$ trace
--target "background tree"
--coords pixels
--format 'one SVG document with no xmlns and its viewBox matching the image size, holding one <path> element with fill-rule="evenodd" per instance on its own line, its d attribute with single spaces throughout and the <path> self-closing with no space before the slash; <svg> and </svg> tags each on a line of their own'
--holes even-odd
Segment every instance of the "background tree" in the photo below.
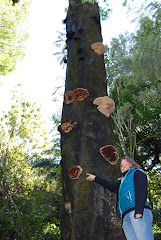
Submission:
<svg viewBox="0 0 161 240">
<path fill-rule="evenodd" d="M 119 221 L 117 217 L 115 209 L 116 199 L 113 194 L 94 184 L 89 183 L 86 179 L 86 173 L 90 172 L 112 180 L 116 179 L 119 175 L 118 168 L 107 163 L 100 155 L 99 150 L 102 146 L 109 144 L 114 144 L 112 131 L 111 120 L 99 112 L 93 104 L 93 100 L 98 97 L 107 95 L 106 86 L 106 78 L 104 62 L 104 58 L 91 50 L 91 44 L 97 42 L 102 42 L 99 11 L 98 5 L 86 2 L 84 3 L 80 0 L 70 1 L 66 20 L 67 40 L 67 73 L 65 87 L 65 91 L 71 91 L 77 88 L 84 88 L 88 90 L 89 94 L 88 98 L 80 102 L 74 102 L 68 105 L 64 103 L 63 108 L 62 122 L 68 120 L 75 120 L 79 123 L 78 128 L 67 134 L 62 134 L 61 139 L 62 170 L 63 190 L 62 230 L 62 239 L 82 239 L 124 239 Z M 83 172 L 78 180 L 71 180 L 68 174 L 68 169 L 78 164 L 83 168 Z"/>
<path fill-rule="evenodd" d="M 0 121 L 0 239 L 42 239 L 51 238 L 56 240 L 60 239 L 60 214 L 61 196 L 60 173 L 60 169 L 56 169 L 53 163 L 56 156 L 58 157 L 58 151 L 48 151 L 52 146 L 50 142 L 47 139 L 47 133 L 45 132 L 43 122 L 41 116 L 41 110 L 36 105 L 26 101 L 19 90 L 13 94 L 13 103 L 9 111 L 2 114 Z M 48 169 L 41 168 L 33 168 L 33 164 L 35 163 L 41 162 L 41 159 L 51 159 L 50 164 L 52 168 L 52 174 L 55 170 L 55 174 L 51 179 L 47 178 Z"/>
<path fill-rule="evenodd" d="M 24 55 L 25 42 L 28 37 L 28 34 L 26 30 L 26 24 L 28 13 L 29 4 L 30 0 L 21 0 L 20 3 L 12 4 L 14 3 L 10 0 L 0 0 L 0 75 L 6 75 L 10 72 L 15 69 L 17 62 L 21 60 Z"/>
<path fill-rule="evenodd" d="M 110 97 L 115 100 L 116 110 L 112 115 L 114 122 L 115 141 L 117 144 L 117 148 L 120 154 L 129 155 L 135 158 L 136 160 L 147 173 L 149 181 L 149 190 L 148 197 L 152 207 L 153 207 L 154 221 L 153 227 L 156 239 L 160 239 L 161 227 L 159 222 L 160 214 L 160 186 L 156 183 L 160 181 L 161 173 L 161 137 L 160 132 L 161 126 L 160 122 L 161 94 L 161 74 L 160 67 L 161 59 L 160 55 L 161 47 L 160 41 L 161 29 L 161 17 L 160 4 L 156 2 L 148 5 L 140 19 L 140 26 L 137 32 L 133 34 L 120 35 L 118 39 L 113 39 L 109 48 L 106 60 L 108 88 Z"/>
<path fill-rule="evenodd" d="M 146 167 L 151 168 L 160 163 L 159 158 L 160 150 L 160 95 L 161 91 L 160 72 L 160 48 L 161 48 L 159 39 L 160 37 L 160 13 L 158 9 L 157 14 L 153 15 L 154 19 L 151 19 L 147 17 L 141 19 L 140 24 L 140 28 L 136 34 L 131 34 L 131 36 L 126 35 L 124 36 L 120 35 L 119 39 L 113 39 L 107 60 L 108 76 L 108 83 L 110 95 L 115 101 L 117 109 L 113 115 L 116 126 L 116 132 L 118 136 L 121 147 L 121 151 L 126 155 L 127 154 L 137 158 L 142 166 L 145 160 L 151 160 L 151 164 Z"/>
</svg>

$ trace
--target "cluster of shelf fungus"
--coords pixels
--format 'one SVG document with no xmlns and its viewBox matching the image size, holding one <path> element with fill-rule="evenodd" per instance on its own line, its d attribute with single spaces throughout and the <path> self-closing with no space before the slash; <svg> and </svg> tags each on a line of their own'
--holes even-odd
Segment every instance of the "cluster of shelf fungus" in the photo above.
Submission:
<svg viewBox="0 0 161 240">
<path fill-rule="evenodd" d="M 98 111 L 99 111 L 107 117 L 110 117 L 110 114 L 114 111 L 115 107 L 115 104 L 113 100 L 107 96 L 102 96 L 104 97 L 98 97 L 94 99 L 93 104 L 97 107 Z M 64 95 L 64 100 L 66 104 L 70 104 L 74 102 L 75 101 L 82 101 L 88 97 L 89 93 L 87 89 L 81 88 L 74 89 L 76 90 L 66 92 Z M 111 145 L 106 145 L 99 149 L 100 153 L 110 164 L 115 165 L 117 161 L 119 158 L 119 156 L 115 147 Z M 78 122 L 75 120 L 67 120 L 58 126 L 58 131 L 63 134 L 67 134 L 78 126 Z M 70 168 L 68 172 L 71 179 L 78 179 L 83 170 L 80 165 L 77 165 Z M 106 52 L 106 48 L 102 43 L 98 42 L 91 45 L 91 49 L 95 51 L 97 54 L 101 55 L 105 53 Z"/>
</svg>

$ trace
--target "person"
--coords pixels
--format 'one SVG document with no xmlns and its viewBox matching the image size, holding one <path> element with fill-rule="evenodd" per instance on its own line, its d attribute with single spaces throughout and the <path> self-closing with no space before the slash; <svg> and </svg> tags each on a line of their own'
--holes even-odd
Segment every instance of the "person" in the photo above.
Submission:
<svg viewBox="0 0 161 240">
<path fill-rule="evenodd" d="M 122 175 L 121 179 L 120 177 L 117 182 L 111 182 L 100 177 L 92 174 L 87 173 L 87 181 L 94 181 L 110 191 L 118 194 L 117 211 L 120 217 L 123 221 L 123 225 L 122 225 L 125 236 L 127 240 L 154 240 L 152 226 L 153 216 L 150 207 L 149 203 L 147 201 L 147 178 L 146 174 L 139 166 L 134 160 L 128 157 L 124 157 L 120 163 L 120 168 Z"/>
</svg>

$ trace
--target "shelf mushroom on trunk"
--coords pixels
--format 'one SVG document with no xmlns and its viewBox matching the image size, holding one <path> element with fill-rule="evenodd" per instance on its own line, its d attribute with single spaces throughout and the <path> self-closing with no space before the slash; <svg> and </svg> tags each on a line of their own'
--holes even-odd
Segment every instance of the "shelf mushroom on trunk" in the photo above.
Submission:
<svg viewBox="0 0 161 240">
<path fill-rule="evenodd" d="M 66 121 L 62 123 L 62 124 L 58 126 L 58 131 L 61 133 L 69 133 L 71 130 L 76 128 L 78 124 L 75 120 L 66 120 Z"/>
<path fill-rule="evenodd" d="M 82 88 L 78 88 L 74 90 L 73 91 L 73 92 L 75 96 L 75 101 L 81 101 L 88 97 L 89 93 L 87 89 Z"/>
<path fill-rule="evenodd" d="M 73 92 L 74 91 L 69 91 L 65 93 L 64 96 L 64 100 L 66 104 L 70 104 L 71 103 L 75 100 L 75 96 Z"/>
<path fill-rule="evenodd" d="M 107 117 L 110 117 L 110 114 L 114 111 L 115 107 L 115 104 L 113 100 L 107 96 L 103 96 L 105 97 L 100 97 L 96 98 L 93 102 L 94 105 L 97 105 L 97 109 L 103 114 Z"/>
<path fill-rule="evenodd" d="M 77 165 L 69 169 L 69 175 L 71 179 L 78 179 L 83 170 L 79 165 Z"/>
<path fill-rule="evenodd" d="M 96 42 L 98 43 L 94 43 L 91 45 L 91 49 L 95 51 L 97 54 L 102 55 L 106 52 L 106 48 L 104 44 L 100 42 Z"/>
<path fill-rule="evenodd" d="M 111 145 L 107 145 L 105 146 L 101 148 L 100 147 L 100 152 L 103 157 L 109 162 L 113 165 L 115 165 L 117 161 L 119 158 L 119 156 L 115 147 Z"/>
<path fill-rule="evenodd" d="M 73 91 L 69 91 L 64 94 L 64 100 L 66 104 L 69 104 L 75 101 L 81 101 L 87 98 L 89 94 L 88 90 L 83 88 L 79 88 L 75 89 Z"/>
</svg>

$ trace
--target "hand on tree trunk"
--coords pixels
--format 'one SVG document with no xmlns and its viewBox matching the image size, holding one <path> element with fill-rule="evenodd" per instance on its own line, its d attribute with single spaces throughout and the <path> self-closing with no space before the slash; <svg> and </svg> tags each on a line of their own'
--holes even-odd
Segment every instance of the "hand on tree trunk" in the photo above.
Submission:
<svg viewBox="0 0 161 240">
<path fill-rule="evenodd" d="M 89 177 L 85 178 L 89 181 L 94 181 L 96 176 L 88 173 L 86 175 Z"/>
</svg>

